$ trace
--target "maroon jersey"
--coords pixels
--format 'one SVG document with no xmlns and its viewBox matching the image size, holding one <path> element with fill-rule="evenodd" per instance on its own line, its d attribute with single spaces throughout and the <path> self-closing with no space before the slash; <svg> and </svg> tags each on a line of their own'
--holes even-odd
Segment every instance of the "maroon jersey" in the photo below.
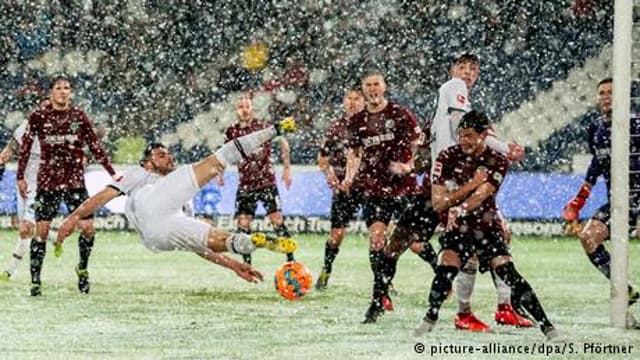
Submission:
<svg viewBox="0 0 640 360">
<path fill-rule="evenodd" d="M 412 142 L 419 140 L 420 130 L 416 117 L 407 109 L 397 104 L 389 102 L 383 110 L 377 113 L 371 113 L 365 109 L 361 112 L 353 116 L 351 123 L 349 127 L 353 135 L 350 147 L 363 147 L 362 162 L 359 171 L 360 184 L 364 191 L 366 196 L 381 197 L 385 198 L 417 193 L 419 191 L 415 174 L 412 173 L 404 176 L 393 175 L 389 169 L 391 161 L 406 163 L 412 159 Z"/>
<path fill-rule="evenodd" d="M 480 156 L 472 157 L 463 153 L 462 149 L 458 144 L 442 151 L 439 155 L 433 168 L 433 184 L 445 186 L 449 190 L 458 188 L 467 183 L 472 179 L 477 169 L 484 168 L 487 173 L 487 182 L 493 185 L 496 189 L 493 195 L 485 200 L 479 208 L 471 212 L 465 217 L 457 219 L 461 229 L 487 231 L 495 230 L 501 232 L 501 223 L 495 199 L 509 166 L 508 161 L 505 156 L 488 147 Z"/>
<path fill-rule="evenodd" d="M 252 191 L 263 189 L 267 187 L 275 186 L 275 174 L 271 160 L 271 141 L 265 143 L 260 147 L 250 154 L 238 164 L 239 180 L 239 189 L 244 190 Z M 253 118 L 247 125 L 243 126 L 238 122 L 230 126 L 225 133 L 225 143 L 237 138 L 271 126 L 265 122 Z"/>
<path fill-rule="evenodd" d="M 83 161 L 85 144 L 89 147 L 96 161 L 102 165 L 109 174 L 113 176 L 115 172 L 104 150 L 100 141 L 94 132 L 92 124 L 85 112 L 76 107 L 72 107 L 67 110 L 56 110 L 50 107 L 32 112 L 28 119 L 28 124 L 21 147 L 17 173 L 17 180 L 24 179 L 24 173 L 33 141 L 39 141 L 41 149 L 40 164 L 37 180 L 37 189 L 48 190 L 79 189 L 85 187 Z"/>
<path fill-rule="evenodd" d="M 327 128 L 323 142 L 320 151 L 321 155 L 328 157 L 329 163 L 333 169 L 335 175 L 340 181 L 344 180 L 346 172 L 347 154 L 351 137 L 351 133 L 349 127 L 350 120 L 344 116 L 335 121 Z"/>
</svg>

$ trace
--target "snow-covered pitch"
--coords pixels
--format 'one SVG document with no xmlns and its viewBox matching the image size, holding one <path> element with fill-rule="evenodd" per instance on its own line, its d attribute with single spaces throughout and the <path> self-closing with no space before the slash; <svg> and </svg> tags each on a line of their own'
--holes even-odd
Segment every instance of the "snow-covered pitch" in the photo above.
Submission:
<svg viewBox="0 0 640 360">
<path fill-rule="evenodd" d="M 432 271 L 412 253 L 406 253 L 401 260 L 395 285 L 398 293 L 394 298 L 396 310 L 383 316 L 375 326 L 359 324 L 368 305 L 372 276 L 369 266 L 366 238 L 357 236 L 347 237 L 335 263 L 332 279 L 326 292 L 311 291 L 303 300 L 291 302 L 283 299 L 274 289 L 272 274 L 285 257 L 265 251 L 255 253 L 254 264 L 266 274 L 266 282 L 256 285 L 246 283 L 228 271 L 186 253 L 153 254 L 138 244 L 137 236 L 131 233 L 99 232 L 89 268 L 92 282 L 91 295 L 78 294 L 74 269 L 77 258 L 76 240 L 67 241 L 64 257 L 57 260 L 49 250 L 43 270 L 43 297 L 28 297 L 29 282 L 28 259 L 21 264 L 18 275 L 9 283 L 0 286 L 0 359 L 157 359 L 161 358 L 230 359 L 524 359 L 636 359 L 640 357 L 640 331 L 621 331 L 609 327 L 609 284 L 588 261 L 577 239 L 515 238 L 513 249 L 518 269 L 530 280 L 551 319 L 567 341 L 567 345 L 546 343 L 539 330 L 496 327 L 493 333 L 475 334 L 454 330 L 452 320 L 455 309 L 455 300 L 448 300 L 441 312 L 441 319 L 433 332 L 421 338 L 414 338 L 410 332 L 424 314 L 428 289 L 432 279 Z M 496 294 L 488 274 L 479 277 L 474 298 L 474 310 L 480 318 L 493 323 Z M 299 236 L 300 250 L 298 256 L 316 275 L 321 267 L 325 236 Z M 0 237 L 0 263 L 5 263 L 12 249 L 15 232 L 2 231 Z M 634 260 L 640 257 L 640 243 L 633 241 L 630 245 L 631 279 L 640 279 L 640 268 Z M 503 353 L 526 346 L 537 349 L 534 355 Z M 476 349 L 473 354 L 443 355 L 462 347 Z M 630 349 L 628 354 L 605 355 L 603 351 Z M 417 343 L 424 345 L 424 353 L 416 354 Z M 540 350 L 554 352 L 548 356 L 540 355 Z M 437 356 L 429 354 L 434 348 L 440 352 Z M 640 317 L 640 306 L 633 311 Z"/>
</svg>

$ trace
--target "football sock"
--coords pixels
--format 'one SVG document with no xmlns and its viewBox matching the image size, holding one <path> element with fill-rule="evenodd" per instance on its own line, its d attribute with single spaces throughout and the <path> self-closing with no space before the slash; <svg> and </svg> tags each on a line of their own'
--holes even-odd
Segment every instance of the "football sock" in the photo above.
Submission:
<svg viewBox="0 0 640 360">
<path fill-rule="evenodd" d="M 31 280 L 32 284 L 40 284 L 41 282 L 40 276 L 44 258 L 46 253 L 46 243 L 38 241 L 37 238 L 31 241 L 30 252 L 30 264 Z"/>
<path fill-rule="evenodd" d="M 422 244 L 422 248 L 420 252 L 419 251 L 418 256 L 430 265 L 434 271 L 434 273 L 437 267 L 437 254 L 430 243 L 426 242 L 425 242 L 423 243 Z"/>
<path fill-rule="evenodd" d="M 252 262 L 252 257 L 250 253 L 246 254 L 241 254 L 243 259 L 243 262 L 247 264 L 251 264 Z M 237 233 L 244 234 L 250 234 L 250 230 L 240 227 L 238 227 L 236 231 Z M 227 245 L 227 249 L 231 252 L 233 253 L 237 253 L 237 252 L 229 248 L 229 245 Z M 229 241 L 229 240 L 230 239 L 226 240 Z"/>
<path fill-rule="evenodd" d="M 377 301 L 383 297 L 381 296 L 388 295 L 385 293 L 384 272 L 384 255 L 383 250 L 373 250 L 369 249 L 369 256 L 371 268 L 374 276 L 373 292 L 372 296 L 374 301 Z"/>
<path fill-rule="evenodd" d="M 604 245 L 600 244 L 592 254 L 588 254 L 588 256 L 593 265 L 608 279 L 610 278 L 610 256 L 607 250 L 605 249 Z"/>
<path fill-rule="evenodd" d="M 477 264 L 475 261 L 469 260 L 462 270 L 458 275 L 456 279 L 456 293 L 458 301 L 458 313 L 465 314 L 471 312 L 471 298 L 476 279 L 477 269 Z"/>
<path fill-rule="evenodd" d="M 290 238 L 291 236 L 285 224 L 283 223 L 281 224 L 273 227 L 276 234 L 280 237 L 283 237 Z M 287 253 L 286 256 L 287 261 L 295 261 L 294 257 L 292 253 Z"/>
<path fill-rule="evenodd" d="M 225 241 L 225 245 L 228 251 L 232 253 L 247 255 L 249 260 L 248 263 L 245 258 L 246 263 L 251 264 L 251 258 L 250 254 L 257 248 L 251 239 L 251 236 L 245 233 L 234 233 L 229 236 Z"/>
<path fill-rule="evenodd" d="M 330 242 L 328 239 L 325 245 L 324 262 L 323 268 L 327 273 L 331 273 L 332 271 L 332 265 L 335 259 L 338 254 L 340 249 L 339 247 L 334 247 L 336 248 L 331 247 Z"/>
<path fill-rule="evenodd" d="M 258 148 L 264 143 L 274 138 L 277 134 L 275 127 L 271 126 L 269 127 L 237 138 L 221 146 L 215 153 L 216 158 L 226 167 L 227 167 L 238 162 Z"/>
<path fill-rule="evenodd" d="M 88 238 L 81 234 L 78 239 L 79 254 L 79 258 L 78 269 L 81 270 L 86 270 L 88 266 L 89 258 L 91 254 L 94 242 L 95 235 L 89 238 Z"/>
<path fill-rule="evenodd" d="M 441 307 L 452 287 L 452 282 L 458 273 L 459 271 L 457 267 L 453 266 L 439 265 L 436 269 L 435 276 L 432 282 L 431 288 L 430 288 L 428 300 L 429 304 L 427 312 L 425 316 L 425 320 L 428 319 L 434 323 L 438 318 L 438 314 Z"/>
<path fill-rule="evenodd" d="M 511 300 L 511 290 L 509 286 L 502 279 L 496 275 L 494 270 L 490 271 L 496 290 L 498 299 L 498 304 L 510 304 Z"/>
<path fill-rule="evenodd" d="M 511 287 L 512 294 L 511 299 L 512 305 L 516 311 L 524 309 L 539 323 L 543 331 L 552 326 L 543 309 L 534 291 L 526 280 L 518 272 L 512 262 L 510 262 L 499 266 L 494 269 L 495 273 L 507 284 Z"/>
<path fill-rule="evenodd" d="M 24 238 L 19 238 L 16 243 L 16 245 L 12 254 L 12 258 L 8 269 L 6 270 L 13 276 L 17 269 L 18 264 L 22 260 L 30 246 L 30 238 L 22 239 Z"/>
</svg>

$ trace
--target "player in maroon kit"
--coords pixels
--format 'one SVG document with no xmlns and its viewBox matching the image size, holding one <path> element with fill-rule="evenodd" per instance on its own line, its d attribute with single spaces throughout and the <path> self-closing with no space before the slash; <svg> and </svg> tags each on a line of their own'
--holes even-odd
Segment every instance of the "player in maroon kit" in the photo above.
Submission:
<svg viewBox="0 0 640 360">
<path fill-rule="evenodd" d="M 347 172 L 343 185 L 345 189 L 350 189 L 357 173 L 364 196 L 363 214 L 369 230 L 370 240 L 370 262 L 374 277 L 374 286 L 371 304 L 365 315 L 365 323 L 375 322 L 377 318 L 383 311 L 383 302 L 388 298 L 380 284 L 384 284 L 384 256 L 383 249 L 385 245 L 387 226 L 392 218 L 399 216 L 403 209 L 418 207 L 416 194 L 420 192 L 413 169 L 413 148 L 417 143 L 421 133 L 416 117 L 407 109 L 398 104 L 389 101 L 385 98 L 386 84 L 383 75 L 377 72 L 366 74 L 362 81 L 362 88 L 366 103 L 365 109 L 352 118 L 349 128 L 352 134 L 347 164 Z"/>
<path fill-rule="evenodd" d="M 415 330 L 415 335 L 419 336 L 432 330 L 438 318 L 439 309 L 451 290 L 453 281 L 460 269 L 475 253 L 482 265 L 486 264 L 511 288 L 512 294 L 511 300 L 513 307 L 522 313 L 529 313 L 539 324 L 542 331 L 549 340 L 555 338 L 557 333 L 545 313 L 534 291 L 526 280 L 516 270 L 503 236 L 500 218 L 495 199 L 509 166 L 507 158 L 486 145 L 485 140 L 489 132 L 490 124 L 488 117 L 482 113 L 472 111 L 465 114 L 457 127 L 458 143 L 439 154 L 433 168 L 432 195 L 433 206 L 436 211 L 447 211 L 448 215 L 445 233 L 440 238 L 442 249 L 439 256 L 438 265 L 429 294 L 429 308 L 424 318 Z"/>
<path fill-rule="evenodd" d="M 31 259 L 31 296 L 41 295 L 41 280 L 40 275 L 46 251 L 46 243 L 51 221 L 57 214 L 60 203 L 64 201 L 70 213 L 89 197 L 84 183 L 83 149 L 87 144 L 95 159 L 112 176 L 116 175 L 113 167 L 93 129 L 92 123 L 85 112 L 71 103 L 72 87 L 71 80 L 63 75 L 52 79 L 51 84 L 50 106 L 31 113 L 28 119 L 28 125 L 20 150 L 20 155 L 17 173 L 18 187 L 21 196 L 26 197 L 28 191 L 36 191 L 36 236 L 31 243 L 30 253 Z M 81 293 L 88 293 L 90 288 L 87 266 L 94 242 L 95 232 L 93 225 L 93 214 L 79 222 L 80 234 L 78 242 L 79 250 L 79 262 L 76 268 L 78 279 L 78 288 Z M 37 178 L 37 189 L 28 189 L 24 176 L 28 158 L 34 141 L 39 141 L 41 149 L 40 167 Z"/>
<path fill-rule="evenodd" d="M 329 186 L 333 193 L 331 209 L 331 230 L 325 246 L 324 260 L 323 267 L 316 283 L 316 289 L 321 290 L 326 289 L 332 270 L 332 265 L 338 253 L 341 243 L 344 238 L 347 225 L 354 217 L 362 202 L 362 194 L 359 190 L 357 184 L 353 185 L 347 192 L 341 185 L 346 173 L 347 152 L 351 134 L 349 128 L 350 121 L 353 116 L 364 109 L 364 97 L 359 89 L 348 89 L 343 99 L 344 115 L 333 122 L 327 129 L 318 158 L 319 167 L 325 175 Z"/>
<path fill-rule="evenodd" d="M 236 196 L 236 216 L 238 228 L 238 232 L 250 233 L 250 226 L 256 211 L 258 202 L 262 202 L 268 216 L 273 225 L 275 233 L 279 236 L 289 238 L 290 234 L 285 224 L 280 205 L 280 198 L 276 184 L 276 180 L 271 158 L 271 141 L 264 144 L 257 150 L 250 154 L 238 164 L 239 184 Z M 237 138 L 270 126 L 268 123 L 254 118 L 251 98 L 245 94 L 236 101 L 236 112 L 238 120 L 225 131 L 225 143 Z M 291 186 L 290 152 L 289 145 L 285 137 L 280 137 L 280 145 L 283 167 L 282 181 L 287 189 Z M 251 255 L 242 255 L 246 263 L 251 263 Z M 287 261 L 294 260 L 293 254 L 287 254 Z"/>
</svg>

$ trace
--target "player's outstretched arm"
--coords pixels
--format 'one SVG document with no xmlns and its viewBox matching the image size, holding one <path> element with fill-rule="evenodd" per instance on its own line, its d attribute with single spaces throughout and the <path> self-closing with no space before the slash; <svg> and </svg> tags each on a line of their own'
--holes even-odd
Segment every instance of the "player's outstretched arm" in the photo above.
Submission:
<svg viewBox="0 0 640 360">
<path fill-rule="evenodd" d="M 59 246 L 63 243 L 64 239 L 73 233 L 78 221 L 90 214 L 94 213 L 97 209 L 121 194 L 119 190 L 111 187 L 107 187 L 86 200 L 73 212 L 68 216 L 60 227 L 56 241 L 56 246 Z"/>
<path fill-rule="evenodd" d="M 240 277 L 249 282 L 255 283 L 263 281 L 263 275 L 259 271 L 248 264 L 242 263 L 222 254 L 211 251 L 206 252 L 208 253 L 198 255 L 212 262 L 221 266 L 229 269 L 233 271 Z"/>
</svg>

